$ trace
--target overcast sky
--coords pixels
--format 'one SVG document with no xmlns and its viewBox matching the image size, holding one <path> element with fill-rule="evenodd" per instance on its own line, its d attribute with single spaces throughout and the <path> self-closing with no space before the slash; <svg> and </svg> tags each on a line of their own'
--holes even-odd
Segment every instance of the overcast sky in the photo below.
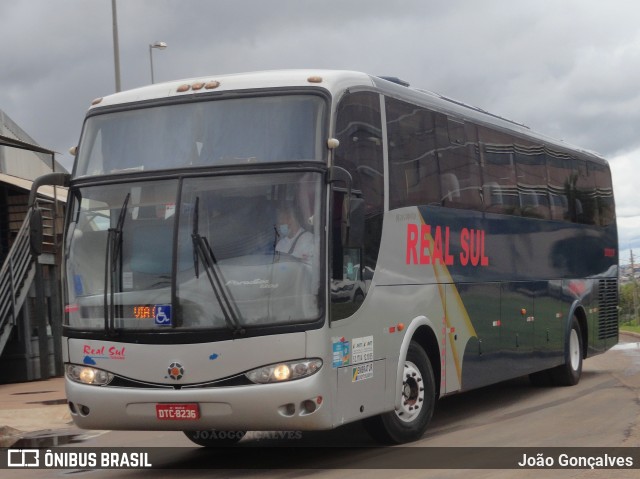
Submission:
<svg viewBox="0 0 640 479">
<path fill-rule="evenodd" d="M 640 156 L 640 2 L 634 0 L 325 0 L 117 0 L 122 89 L 129 89 L 150 83 L 149 43 L 165 41 L 169 48 L 153 51 L 156 82 L 205 75 L 283 68 L 322 68 L 351 69 L 378 75 L 398 76 L 417 87 L 435 91 L 525 124 L 535 130 L 597 152 L 609 160 L 612 166 L 620 236 L 621 262 L 628 262 L 629 248 L 635 248 L 640 258 L 640 204 L 637 200 Z M 57 159 L 70 170 L 72 161 L 67 148 L 77 143 L 84 114 L 92 99 L 115 92 L 111 0 L 0 0 L 0 107 L 41 145 L 61 153 Z"/>
</svg>

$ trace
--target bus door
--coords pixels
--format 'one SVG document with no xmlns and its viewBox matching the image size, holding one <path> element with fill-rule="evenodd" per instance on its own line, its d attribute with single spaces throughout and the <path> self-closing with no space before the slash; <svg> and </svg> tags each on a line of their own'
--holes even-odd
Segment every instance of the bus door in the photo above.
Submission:
<svg viewBox="0 0 640 479">
<path fill-rule="evenodd" d="M 347 201 L 347 193 L 333 189 L 332 240 L 331 315 L 332 366 L 337 369 L 337 418 L 347 421 L 367 416 L 373 413 L 383 412 L 385 405 L 385 389 L 387 378 L 385 359 L 377 357 L 377 350 L 382 349 L 382 343 L 379 328 L 374 327 L 374 312 L 363 304 L 369 289 L 370 280 L 364 261 L 364 201 L 356 194 Z"/>
</svg>

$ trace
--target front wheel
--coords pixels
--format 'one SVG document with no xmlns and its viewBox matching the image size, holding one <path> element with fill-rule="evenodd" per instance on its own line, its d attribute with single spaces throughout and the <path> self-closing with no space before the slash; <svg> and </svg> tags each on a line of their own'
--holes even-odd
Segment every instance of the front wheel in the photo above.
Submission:
<svg viewBox="0 0 640 479">
<path fill-rule="evenodd" d="M 569 334 L 565 342 L 565 363 L 551 370 L 551 374 L 554 384 L 558 386 L 571 386 L 576 385 L 579 381 L 581 376 L 583 356 L 583 347 L 581 329 L 577 319 L 573 317 Z"/>
<path fill-rule="evenodd" d="M 218 447 L 234 445 L 242 439 L 246 435 L 246 431 L 230 431 L 208 430 L 198 430 L 194 431 L 183 431 L 187 438 L 196 444 L 205 447 Z"/>
<path fill-rule="evenodd" d="M 398 444 L 417 440 L 423 435 L 432 417 L 435 404 L 435 383 L 433 371 L 429 360 L 425 352 L 418 343 L 411 341 L 404 364 L 403 379 L 398 391 L 401 405 L 393 411 L 369 418 L 364 420 L 364 425 L 369 434 L 376 440 L 383 443 L 393 443 Z"/>
</svg>

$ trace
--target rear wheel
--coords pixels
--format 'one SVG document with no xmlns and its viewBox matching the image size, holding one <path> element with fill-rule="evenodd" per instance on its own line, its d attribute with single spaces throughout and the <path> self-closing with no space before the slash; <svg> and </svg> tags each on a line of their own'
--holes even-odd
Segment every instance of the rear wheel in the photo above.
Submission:
<svg viewBox="0 0 640 479">
<path fill-rule="evenodd" d="M 187 438 L 189 438 L 194 443 L 204 447 L 218 447 L 234 445 L 242 439 L 246 435 L 246 431 L 230 431 L 208 430 L 198 430 L 196 431 L 183 431 Z"/>
<path fill-rule="evenodd" d="M 384 443 L 403 443 L 417 440 L 423 435 L 432 416 L 435 404 L 435 383 L 432 368 L 426 353 L 418 343 L 412 341 L 409 346 L 406 359 L 404 364 L 403 381 L 399 388 L 400 406 L 394 410 L 381 415 L 365 419 L 364 426 L 371 436 L 378 441 Z"/>
<path fill-rule="evenodd" d="M 554 384 L 558 386 L 571 386 L 577 384 L 580 379 L 582 369 L 583 353 L 582 335 L 580 326 L 576 317 L 573 316 L 570 331 L 565 342 L 565 363 L 555 368 L 550 371 Z"/>
</svg>

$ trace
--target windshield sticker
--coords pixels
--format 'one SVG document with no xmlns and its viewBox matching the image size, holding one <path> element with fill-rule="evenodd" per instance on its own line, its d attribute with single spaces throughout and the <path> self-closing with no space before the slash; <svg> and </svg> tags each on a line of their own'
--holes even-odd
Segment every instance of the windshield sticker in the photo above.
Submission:
<svg viewBox="0 0 640 479">
<path fill-rule="evenodd" d="M 214 353 L 209 356 L 209 360 L 213 360 L 212 361 L 218 358 L 219 356 L 218 354 Z"/>
<path fill-rule="evenodd" d="M 343 366 L 348 366 L 350 363 L 351 354 L 350 356 L 350 342 L 343 337 L 333 337 L 332 340 L 332 348 L 333 356 L 332 367 L 337 368 Z"/>
<path fill-rule="evenodd" d="M 154 319 L 155 321 L 155 325 L 160 326 L 171 326 L 171 305 L 157 305 L 154 307 L 155 313 Z"/>
<path fill-rule="evenodd" d="M 73 275 L 74 287 L 74 291 L 77 297 L 84 294 L 83 282 L 82 281 L 82 276 L 78 274 Z"/>
<path fill-rule="evenodd" d="M 279 284 L 275 283 L 271 283 L 268 279 L 263 279 L 257 278 L 249 281 L 247 280 L 244 281 L 230 280 L 226 283 L 226 286 L 253 286 L 257 285 L 261 289 L 274 289 L 279 287 Z"/>
<path fill-rule="evenodd" d="M 362 364 L 352 368 L 352 382 L 357 382 L 363 380 L 369 379 L 373 377 L 373 362 Z"/>
<path fill-rule="evenodd" d="M 176 208 L 175 203 L 169 203 L 163 206 L 165 206 L 164 216 L 164 220 L 169 218 L 175 214 L 175 210 Z"/>
<path fill-rule="evenodd" d="M 133 273 L 131 272 L 123 272 L 122 275 L 122 286 L 124 290 L 132 290 L 134 286 L 133 279 Z"/>
<path fill-rule="evenodd" d="M 354 364 L 366 362 L 373 361 L 374 355 L 373 336 L 366 336 L 368 337 L 356 338 L 352 338 L 352 363 Z"/>
</svg>

